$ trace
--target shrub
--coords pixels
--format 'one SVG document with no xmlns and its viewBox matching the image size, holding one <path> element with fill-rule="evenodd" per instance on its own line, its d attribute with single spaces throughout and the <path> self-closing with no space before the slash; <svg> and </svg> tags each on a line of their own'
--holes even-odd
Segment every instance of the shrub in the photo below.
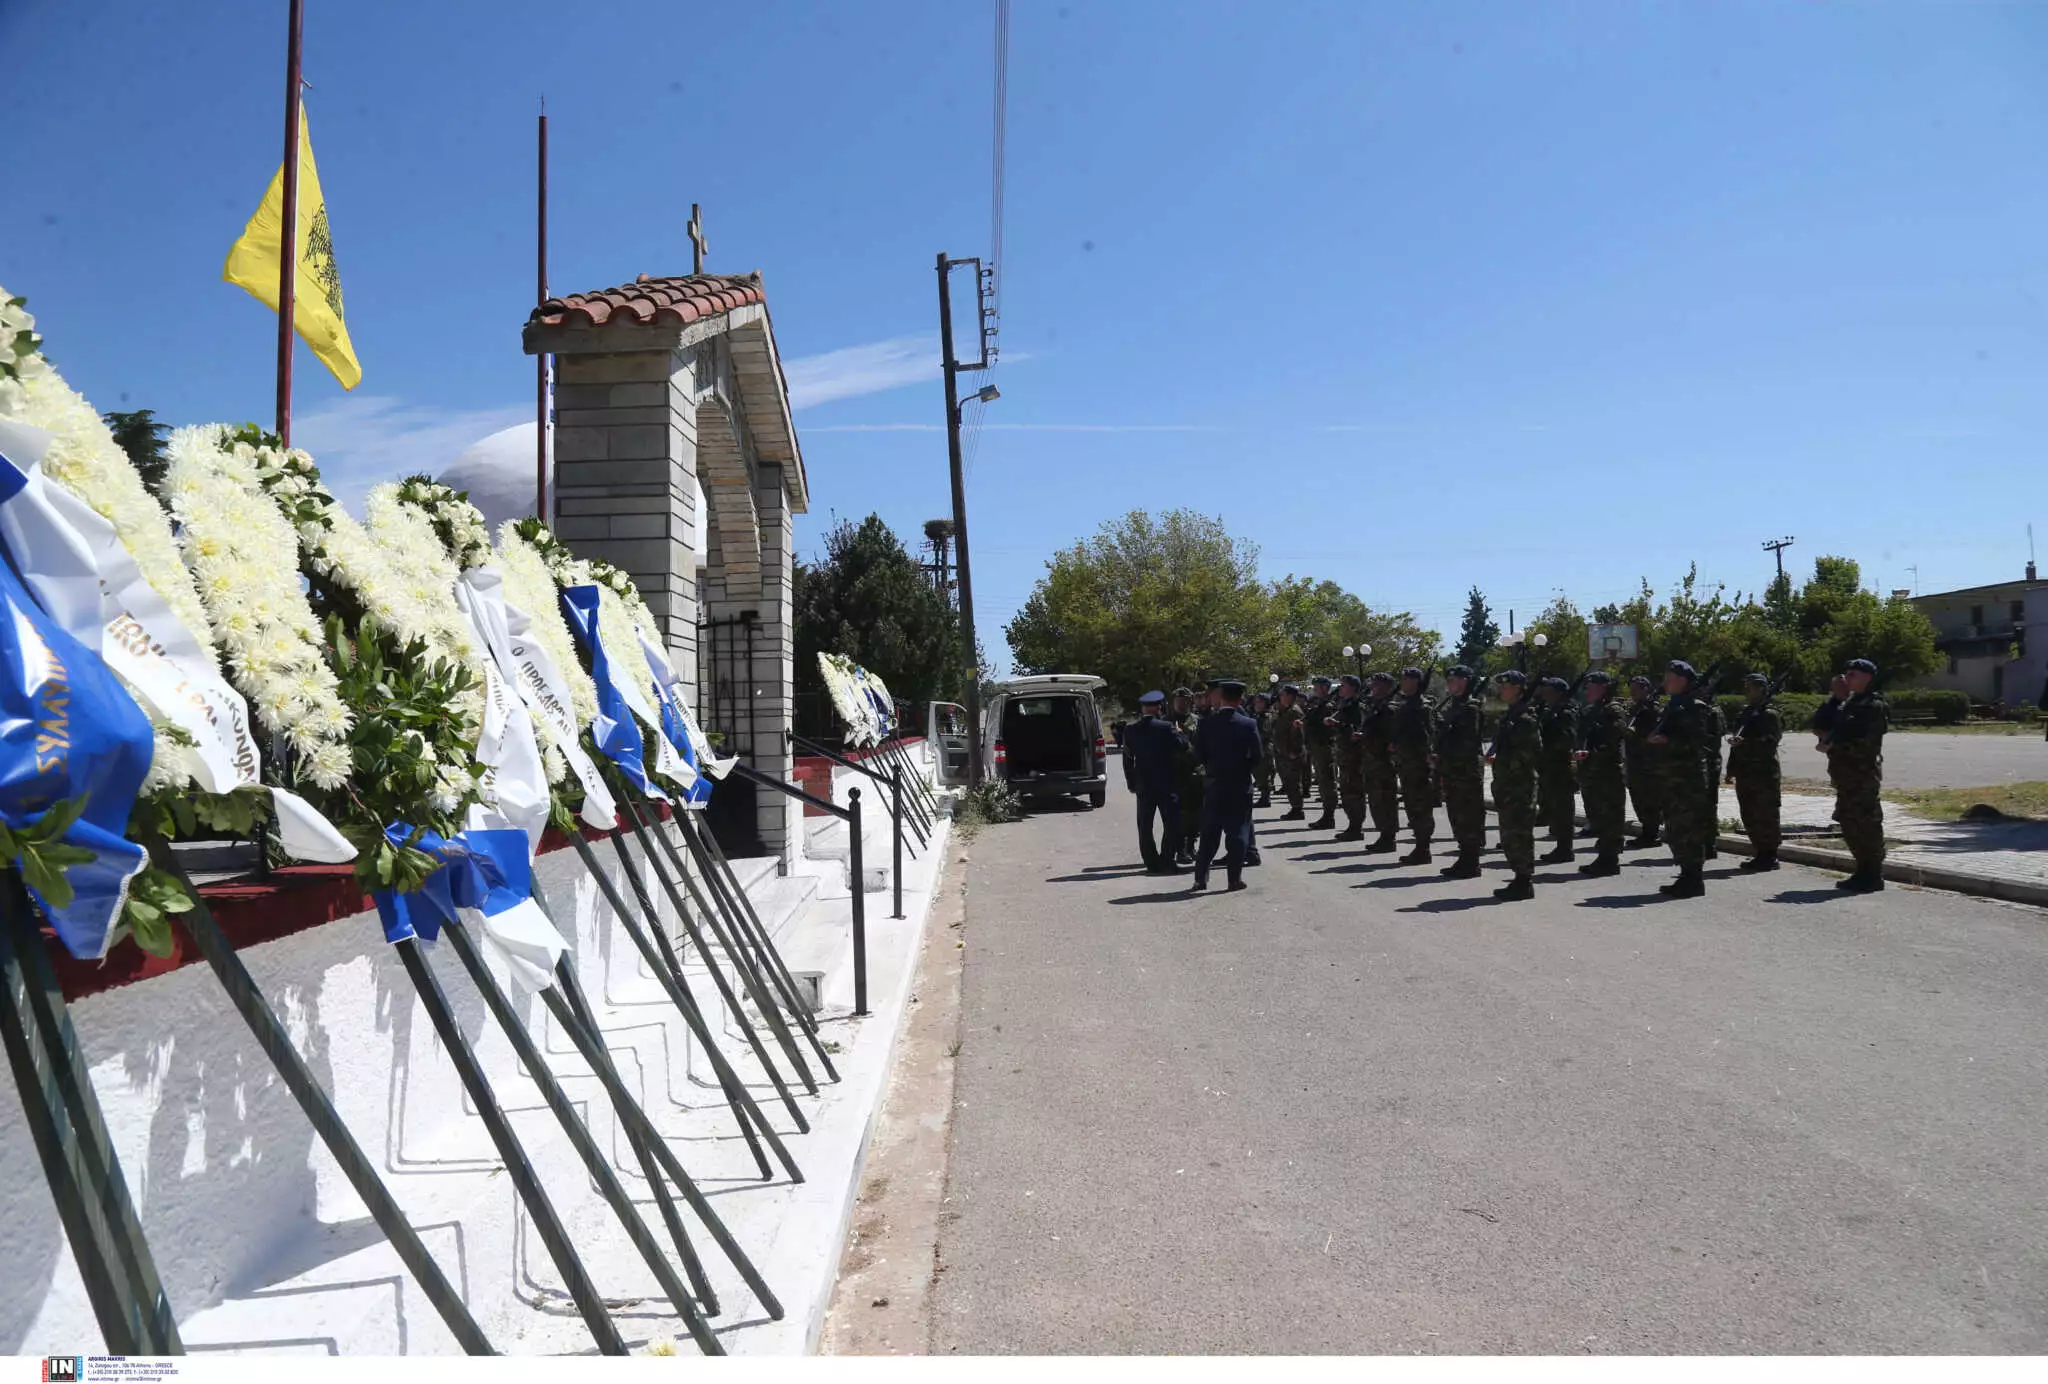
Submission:
<svg viewBox="0 0 2048 1384">
<path fill-rule="evenodd" d="M 1963 723 L 1969 716 L 1970 702 L 1967 694 L 1956 690 L 1908 688 L 1884 693 L 1894 713 L 1902 713 L 1909 716 L 1930 715 L 1937 725 L 1954 725 Z"/>
</svg>

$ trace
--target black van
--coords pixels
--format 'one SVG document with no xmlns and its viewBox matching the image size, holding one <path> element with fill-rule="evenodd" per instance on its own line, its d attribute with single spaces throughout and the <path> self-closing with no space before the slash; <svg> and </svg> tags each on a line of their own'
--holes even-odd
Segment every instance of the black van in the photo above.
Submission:
<svg viewBox="0 0 2048 1384">
<path fill-rule="evenodd" d="M 1106 751 L 1103 728 L 1093 693 L 1106 684 L 1094 675 L 1058 674 L 1026 678 L 999 684 L 987 710 L 986 772 L 1003 780 L 1021 797 L 1085 796 L 1091 807 L 1103 807 L 1107 792 Z"/>
</svg>

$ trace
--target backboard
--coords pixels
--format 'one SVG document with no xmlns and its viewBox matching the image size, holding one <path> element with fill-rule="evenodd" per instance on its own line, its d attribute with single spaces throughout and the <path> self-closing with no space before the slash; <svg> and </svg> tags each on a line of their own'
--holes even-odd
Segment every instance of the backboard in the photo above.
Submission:
<svg viewBox="0 0 2048 1384">
<path fill-rule="evenodd" d="M 1587 628 L 1588 662 L 1599 663 L 1635 659 L 1638 655 L 1637 627 L 1632 624 L 1589 624 Z"/>
</svg>

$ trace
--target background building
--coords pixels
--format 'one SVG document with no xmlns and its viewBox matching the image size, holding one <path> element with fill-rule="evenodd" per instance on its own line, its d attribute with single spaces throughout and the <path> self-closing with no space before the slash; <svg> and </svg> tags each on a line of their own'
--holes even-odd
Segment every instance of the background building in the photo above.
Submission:
<svg viewBox="0 0 2048 1384">
<path fill-rule="evenodd" d="M 1913 603 L 1937 628 L 1937 647 L 1948 659 L 1946 667 L 1921 680 L 1925 686 L 1962 690 L 1977 701 L 2041 704 L 2048 689 L 2048 582 L 2038 579 L 2035 564 L 2027 564 L 2025 579 L 1915 597 Z"/>
</svg>

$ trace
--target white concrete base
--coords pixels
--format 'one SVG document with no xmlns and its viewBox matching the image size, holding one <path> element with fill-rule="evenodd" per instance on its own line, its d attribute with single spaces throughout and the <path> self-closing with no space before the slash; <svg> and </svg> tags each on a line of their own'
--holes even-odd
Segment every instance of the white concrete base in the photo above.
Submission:
<svg viewBox="0 0 2048 1384">
<path fill-rule="evenodd" d="M 188 1347 L 263 1353 L 451 1354 L 457 1347 L 306 1122 L 204 965 L 82 1000 L 72 1013 L 152 1250 Z M 684 966 L 691 989 L 721 1023 L 721 1044 L 802 1168 L 806 1182 L 760 1181 L 708 1063 L 572 851 L 545 856 L 536 871 L 623 1075 L 787 1309 L 772 1323 L 692 1217 L 690 1230 L 725 1306 L 713 1323 L 732 1352 L 799 1353 L 815 1341 L 838 1261 L 866 1140 L 880 1102 L 945 841 L 945 824 L 928 852 L 905 860 L 905 919 L 890 919 L 888 894 L 866 894 L 870 1017 L 852 1019 L 850 901 L 840 864 L 739 862 L 741 876 L 791 969 L 823 972 L 821 1031 L 843 1080 L 806 1096 L 777 1052 L 811 1132 L 799 1134 L 690 949 Z M 243 956 L 389 1187 L 501 1352 L 589 1353 L 594 1347 L 376 921 L 369 913 L 250 949 Z M 432 962 L 542 1180 L 629 1343 L 672 1339 L 691 1352 L 684 1331 L 446 946 Z M 91 1353 L 103 1347 L 6 1073 L 0 1074 L 0 1354 Z M 535 997 L 519 1004 L 550 1063 L 660 1239 L 652 1198 L 601 1091 Z M 863 844 L 871 859 L 889 859 L 888 819 L 878 812 Z M 597 844 L 601 864 L 624 884 L 612 846 Z"/>
</svg>

